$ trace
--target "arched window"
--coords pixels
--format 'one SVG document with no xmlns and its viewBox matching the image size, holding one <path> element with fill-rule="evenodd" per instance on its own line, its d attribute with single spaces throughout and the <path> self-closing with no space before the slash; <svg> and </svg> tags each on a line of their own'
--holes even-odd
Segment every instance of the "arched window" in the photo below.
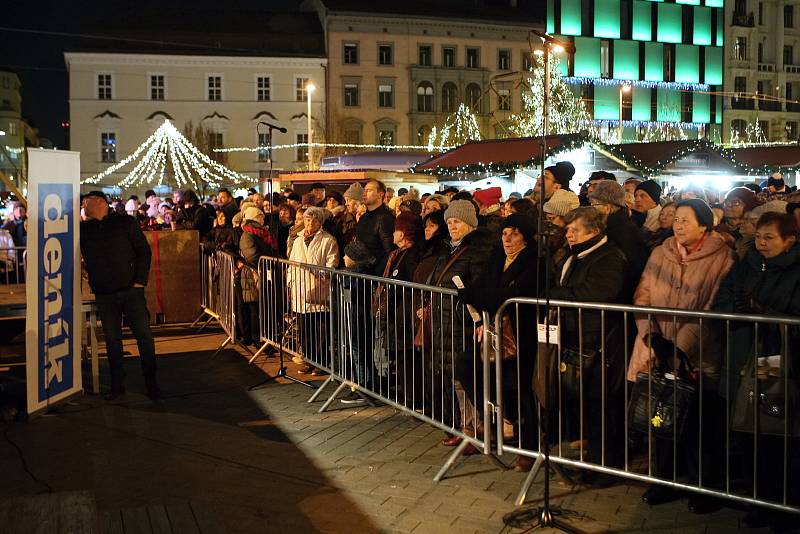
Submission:
<svg viewBox="0 0 800 534">
<path fill-rule="evenodd" d="M 731 136 L 735 133 L 742 137 L 746 134 L 747 121 L 740 119 L 735 119 L 731 121 Z"/>
<path fill-rule="evenodd" d="M 430 82 L 424 81 L 417 86 L 417 110 L 420 112 L 433 112 L 433 101 L 434 91 L 433 86 Z"/>
<path fill-rule="evenodd" d="M 442 111 L 451 113 L 456 111 L 457 105 L 458 90 L 455 84 L 451 82 L 446 82 L 442 88 Z"/>
<path fill-rule="evenodd" d="M 474 83 L 470 83 L 466 88 L 466 100 L 467 104 L 471 109 L 475 113 L 481 113 L 481 89 L 479 85 Z"/>
<path fill-rule="evenodd" d="M 423 125 L 418 129 L 417 136 L 417 145 L 427 145 L 430 135 L 432 128 L 428 125 Z"/>
</svg>

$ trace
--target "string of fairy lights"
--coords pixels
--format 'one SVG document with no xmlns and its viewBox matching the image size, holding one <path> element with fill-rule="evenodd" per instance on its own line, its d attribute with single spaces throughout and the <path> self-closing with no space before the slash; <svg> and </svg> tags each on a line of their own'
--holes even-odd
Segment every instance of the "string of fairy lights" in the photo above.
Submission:
<svg viewBox="0 0 800 534">
<path fill-rule="evenodd" d="M 131 171 L 117 185 L 121 187 L 134 187 L 146 184 L 151 185 L 163 185 L 170 174 L 179 187 L 196 186 L 195 175 L 201 181 L 211 187 L 218 187 L 223 183 L 237 183 L 253 181 L 250 177 L 232 170 L 215 161 L 192 145 L 181 132 L 177 130 L 169 120 L 165 120 L 157 130 L 128 156 L 101 172 L 84 180 L 85 184 L 96 184 L 136 161 Z"/>
</svg>

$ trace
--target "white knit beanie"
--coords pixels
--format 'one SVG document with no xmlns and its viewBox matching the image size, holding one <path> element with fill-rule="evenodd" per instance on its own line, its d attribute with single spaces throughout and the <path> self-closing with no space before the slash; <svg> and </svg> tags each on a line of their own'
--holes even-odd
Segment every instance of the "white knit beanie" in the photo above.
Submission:
<svg viewBox="0 0 800 534">
<path fill-rule="evenodd" d="M 563 189 L 560 189 L 555 191 L 551 197 L 543 206 L 543 212 L 563 217 L 571 211 L 579 207 L 580 203 L 578 196 L 574 193 Z"/>
</svg>

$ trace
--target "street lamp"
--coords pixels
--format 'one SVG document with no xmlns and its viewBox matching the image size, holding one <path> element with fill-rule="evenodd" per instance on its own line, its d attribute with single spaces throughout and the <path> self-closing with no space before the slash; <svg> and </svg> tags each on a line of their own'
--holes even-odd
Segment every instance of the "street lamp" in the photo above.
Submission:
<svg viewBox="0 0 800 534">
<path fill-rule="evenodd" d="M 630 92 L 631 86 L 627 84 L 623 84 L 620 86 L 619 97 L 619 114 L 618 137 L 618 143 L 622 144 L 623 134 L 623 94 Z"/>
<path fill-rule="evenodd" d="M 308 148 L 307 152 L 309 164 L 309 170 L 313 170 L 313 153 L 312 142 L 313 136 L 311 112 L 311 95 L 316 88 L 314 84 L 309 81 L 306 85 L 307 107 L 307 138 Z"/>
</svg>

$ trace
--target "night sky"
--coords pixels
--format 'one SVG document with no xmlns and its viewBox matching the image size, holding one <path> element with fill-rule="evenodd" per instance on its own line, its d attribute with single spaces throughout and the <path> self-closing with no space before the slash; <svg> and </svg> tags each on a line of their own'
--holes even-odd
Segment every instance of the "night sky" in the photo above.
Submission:
<svg viewBox="0 0 800 534">
<path fill-rule="evenodd" d="M 16 72 L 22 83 L 22 114 L 32 125 L 40 130 L 40 136 L 51 139 L 58 148 L 69 149 L 68 133 L 60 124 L 69 118 L 68 95 L 68 78 L 63 56 L 64 49 L 108 44 L 111 49 L 118 41 L 112 37 L 127 29 L 138 32 L 153 29 L 163 40 L 169 40 L 169 27 L 151 28 L 154 23 L 180 23 L 180 17 L 166 21 L 159 15 L 167 5 L 170 10 L 184 10 L 203 21 L 201 28 L 192 23 L 192 30 L 214 32 L 215 12 L 225 8 L 229 15 L 233 8 L 246 20 L 248 11 L 285 10 L 294 9 L 300 0 L 241 0 L 225 3 L 202 0 L 176 0 L 168 2 L 149 0 L 128 1 L 108 0 L 102 2 L 94 0 L 67 1 L 42 0 L 35 2 L 5 2 L 3 7 L 5 17 L 0 23 L 0 69 Z"/>
</svg>

